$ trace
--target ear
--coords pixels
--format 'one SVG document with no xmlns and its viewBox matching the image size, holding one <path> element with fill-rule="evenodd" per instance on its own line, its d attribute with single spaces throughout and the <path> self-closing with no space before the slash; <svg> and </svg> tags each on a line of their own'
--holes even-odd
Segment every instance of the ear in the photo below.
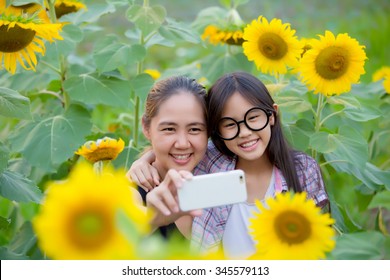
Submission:
<svg viewBox="0 0 390 280">
<path fill-rule="evenodd" d="M 150 141 L 150 131 L 149 126 L 146 125 L 143 117 L 142 120 L 142 130 L 145 137 Z"/>
<path fill-rule="evenodd" d="M 278 114 L 278 105 L 275 103 L 273 104 L 274 112 L 271 116 L 270 119 L 270 124 L 272 127 L 275 123 L 275 118 Z"/>
</svg>

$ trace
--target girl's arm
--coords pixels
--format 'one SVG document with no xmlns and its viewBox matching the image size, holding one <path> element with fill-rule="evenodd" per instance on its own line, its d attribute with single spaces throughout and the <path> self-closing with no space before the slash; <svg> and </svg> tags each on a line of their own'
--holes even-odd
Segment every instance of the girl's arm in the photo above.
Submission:
<svg viewBox="0 0 390 280">
<path fill-rule="evenodd" d="M 151 191 L 152 189 L 160 184 L 160 177 L 156 168 L 152 164 L 155 160 L 155 156 L 154 151 L 150 150 L 145 153 L 138 159 L 134 161 L 126 175 L 129 180 L 132 181 L 142 188 L 147 192 Z"/>
</svg>

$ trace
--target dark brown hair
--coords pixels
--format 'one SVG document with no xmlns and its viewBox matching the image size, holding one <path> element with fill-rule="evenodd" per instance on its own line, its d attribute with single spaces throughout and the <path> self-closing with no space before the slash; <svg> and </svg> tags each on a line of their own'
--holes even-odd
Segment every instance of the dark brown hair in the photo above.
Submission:
<svg viewBox="0 0 390 280">
<path fill-rule="evenodd" d="M 159 107 L 168 99 L 172 96 L 181 92 L 185 92 L 194 96 L 198 100 L 202 107 L 205 119 L 207 121 L 206 99 L 205 101 L 206 92 L 205 88 L 194 79 L 191 79 L 185 76 L 173 76 L 156 82 L 150 91 L 148 95 L 146 100 L 144 113 L 142 118 L 145 126 L 150 127 L 151 119 L 158 114 Z"/>
<path fill-rule="evenodd" d="M 214 144 L 220 152 L 230 157 L 236 156 L 226 146 L 223 140 L 217 135 L 218 123 L 221 117 L 223 109 L 227 101 L 234 93 L 238 93 L 251 103 L 256 106 L 272 111 L 274 116 L 275 121 L 273 126 L 271 126 L 271 137 L 266 151 L 271 163 L 280 169 L 287 182 L 288 186 L 296 192 L 302 191 L 300 183 L 296 172 L 294 160 L 294 150 L 291 149 L 284 137 L 280 121 L 278 116 L 273 107 L 274 101 L 263 83 L 253 75 L 243 72 L 233 72 L 225 75 L 218 79 L 208 91 L 207 99 L 207 105 L 209 117 L 208 122 L 208 132 Z"/>
</svg>

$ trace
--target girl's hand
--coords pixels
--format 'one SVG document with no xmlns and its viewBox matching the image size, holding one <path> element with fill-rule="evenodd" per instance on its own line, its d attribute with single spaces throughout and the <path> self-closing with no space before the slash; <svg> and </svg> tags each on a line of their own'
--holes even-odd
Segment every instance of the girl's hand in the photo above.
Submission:
<svg viewBox="0 0 390 280">
<path fill-rule="evenodd" d="M 155 161 L 155 156 L 152 149 L 141 156 L 138 160 L 134 161 L 126 175 L 128 179 L 132 181 L 142 188 L 147 192 L 151 191 L 152 189 L 160 184 L 160 177 L 156 168 L 151 164 Z"/>
<path fill-rule="evenodd" d="M 185 212 L 180 210 L 177 195 L 177 189 L 181 187 L 185 179 L 192 179 L 192 174 L 187 171 L 177 171 L 172 169 L 168 171 L 166 176 L 164 180 L 159 186 L 148 193 L 146 198 L 148 210 L 151 210 L 153 213 L 152 226 L 158 227 L 169 224 L 175 221 L 179 218 L 185 215 L 198 216 L 202 214 L 202 210 L 198 210 L 188 211 Z"/>
</svg>

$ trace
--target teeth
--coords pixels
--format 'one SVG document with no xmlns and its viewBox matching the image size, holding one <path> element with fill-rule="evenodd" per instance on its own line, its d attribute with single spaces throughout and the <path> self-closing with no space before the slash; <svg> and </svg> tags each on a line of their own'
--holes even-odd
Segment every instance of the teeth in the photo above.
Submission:
<svg viewBox="0 0 390 280">
<path fill-rule="evenodd" d="M 253 145 L 258 141 L 256 140 L 252 140 L 254 141 L 251 141 L 241 145 L 241 146 L 245 148 L 249 147 Z"/>
<path fill-rule="evenodd" d="M 182 160 L 188 159 L 190 156 L 190 154 L 185 154 L 187 155 L 172 155 L 175 159 Z"/>
</svg>

